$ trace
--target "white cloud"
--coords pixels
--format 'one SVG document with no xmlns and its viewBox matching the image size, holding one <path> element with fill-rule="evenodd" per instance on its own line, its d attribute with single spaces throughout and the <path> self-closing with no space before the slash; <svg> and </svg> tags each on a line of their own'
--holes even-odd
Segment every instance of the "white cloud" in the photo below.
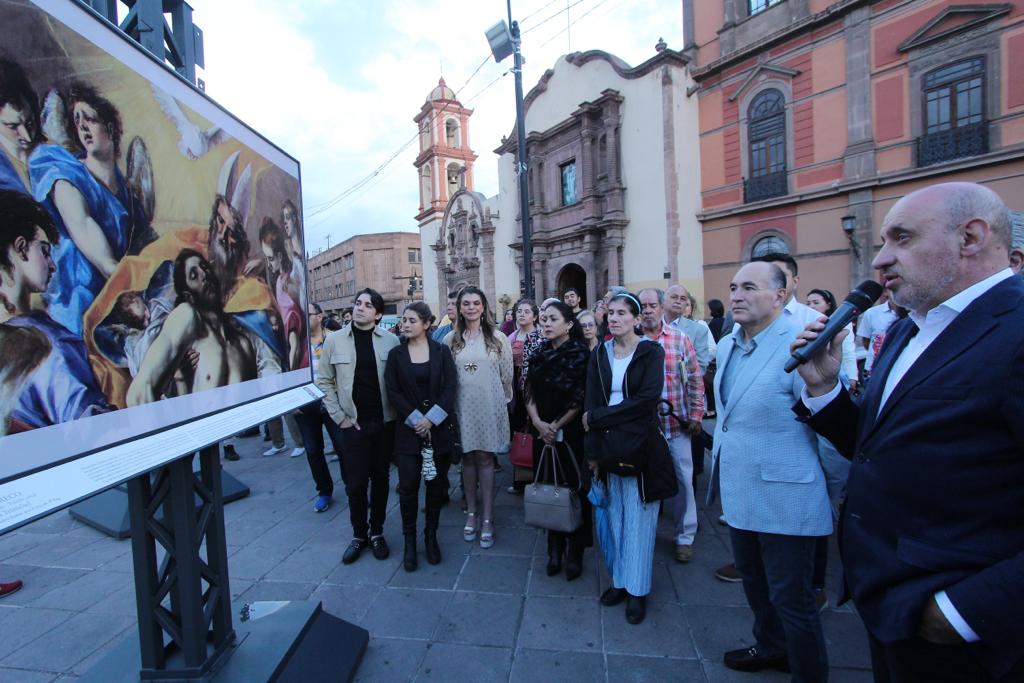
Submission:
<svg viewBox="0 0 1024 683">
<path fill-rule="evenodd" d="M 203 75 L 210 96 L 302 162 L 304 208 L 320 206 L 365 177 L 416 134 L 415 117 L 442 70 L 449 86 L 458 89 L 489 52 L 483 30 L 506 16 L 504 3 L 454 3 L 437 0 L 390 0 L 374 6 L 352 6 L 324 0 L 282 3 L 275 0 L 194 0 L 195 20 L 204 30 L 207 69 Z M 585 0 L 569 10 L 569 20 L 576 22 L 567 34 L 565 13 L 531 31 L 531 27 L 577 0 L 555 2 L 524 23 L 524 88 L 527 92 L 559 56 L 571 50 L 603 49 L 635 65 L 654 55 L 653 44 L 662 36 L 672 48 L 682 47 L 681 4 L 678 0 Z M 366 187 L 325 214 L 307 220 L 307 245 L 324 247 L 327 233 L 333 243 L 357 233 L 414 228 L 419 196 L 413 162 L 419 147 L 414 143 Z M 459 96 L 465 105 L 476 110 L 470 122 L 471 143 L 479 158 L 474 168 L 476 189 L 489 195 L 497 192 L 497 163 L 492 151 L 514 124 L 514 89 L 509 74 L 470 102 L 472 97 L 511 66 L 511 58 L 499 65 L 490 60 Z M 525 17 L 542 7 L 548 0 L 516 1 L 513 15 Z"/>
</svg>

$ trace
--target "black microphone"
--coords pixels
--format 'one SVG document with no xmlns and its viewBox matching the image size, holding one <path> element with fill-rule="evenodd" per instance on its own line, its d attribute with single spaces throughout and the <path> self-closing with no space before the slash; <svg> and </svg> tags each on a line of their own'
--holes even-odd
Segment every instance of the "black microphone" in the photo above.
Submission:
<svg viewBox="0 0 1024 683">
<path fill-rule="evenodd" d="M 795 351 L 784 367 L 785 372 L 790 373 L 800 365 L 805 363 L 822 349 L 848 324 L 858 315 L 870 308 L 883 292 L 883 286 L 875 281 L 869 280 L 863 282 L 846 297 L 844 301 L 828 319 L 824 329 L 819 333 L 817 338 Z"/>
</svg>

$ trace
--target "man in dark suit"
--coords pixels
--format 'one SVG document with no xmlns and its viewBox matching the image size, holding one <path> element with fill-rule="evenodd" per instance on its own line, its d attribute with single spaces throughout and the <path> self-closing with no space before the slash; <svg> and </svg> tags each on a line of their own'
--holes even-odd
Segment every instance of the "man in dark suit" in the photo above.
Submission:
<svg viewBox="0 0 1024 683">
<path fill-rule="evenodd" d="M 1011 237 L 1008 209 L 992 190 L 970 183 L 947 183 L 921 189 L 897 201 L 882 223 L 882 247 L 874 261 L 896 303 L 910 310 L 910 317 L 893 325 L 875 364 L 875 377 L 858 406 L 837 381 L 843 333 L 799 370 L 808 387 L 794 411 L 852 460 L 839 534 L 847 587 L 868 630 L 876 681 L 1019 681 L 1024 679 L 1024 393 L 1024 285 L 1007 267 Z M 810 323 L 793 347 L 816 337 L 823 324 Z"/>
</svg>

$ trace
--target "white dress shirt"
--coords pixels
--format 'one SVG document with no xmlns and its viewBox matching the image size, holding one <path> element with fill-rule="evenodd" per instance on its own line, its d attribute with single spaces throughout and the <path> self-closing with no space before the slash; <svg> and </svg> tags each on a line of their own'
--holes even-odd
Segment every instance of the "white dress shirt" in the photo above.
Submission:
<svg viewBox="0 0 1024 683">
<path fill-rule="evenodd" d="M 919 328 L 918 334 L 912 337 L 895 361 L 887 377 L 879 407 L 879 413 L 899 382 L 923 353 L 955 319 L 964 310 L 978 298 L 1003 281 L 1015 275 L 1007 268 L 959 292 L 923 315 L 912 311 L 909 316 Z M 937 605 L 950 623 L 966 642 L 976 642 L 981 639 L 960 614 L 943 590 L 935 594 Z M 802 395 L 802 401 L 812 414 L 817 413 L 838 396 L 840 388 L 838 383 L 831 391 L 819 397 L 811 397 L 805 388 Z"/>
</svg>

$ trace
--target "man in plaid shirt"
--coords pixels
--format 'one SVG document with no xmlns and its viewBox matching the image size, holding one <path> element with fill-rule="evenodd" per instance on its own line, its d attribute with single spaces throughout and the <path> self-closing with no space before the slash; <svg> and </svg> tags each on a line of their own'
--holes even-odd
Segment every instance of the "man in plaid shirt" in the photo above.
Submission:
<svg viewBox="0 0 1024 683">
<path fill-rule="evenodd" d="M 639 292 L 641 307 L 641 323 L 644 333 L 648 338 L 661 344 L 665 353 L 665 378 L 662 399 L 670 403 L 673 411 L 682 423 L 669 416 L 662 416 L 662 428 L 669 444 L 679 485 L 679 493 L 667 502 L 675 526 L 676 536 L 675 559 L 680 562 L 690 562 L 693 557 L 693 542 L 697 528 L 697 514 L 693 483 L 693 461 L 690 443 L 691 435 L 699 434 L 705 406 L 703 377 L 693 343 L 684 332 L 663 323 L 664 295 L 663 290 L 650 288 Z"/>
</svg>

